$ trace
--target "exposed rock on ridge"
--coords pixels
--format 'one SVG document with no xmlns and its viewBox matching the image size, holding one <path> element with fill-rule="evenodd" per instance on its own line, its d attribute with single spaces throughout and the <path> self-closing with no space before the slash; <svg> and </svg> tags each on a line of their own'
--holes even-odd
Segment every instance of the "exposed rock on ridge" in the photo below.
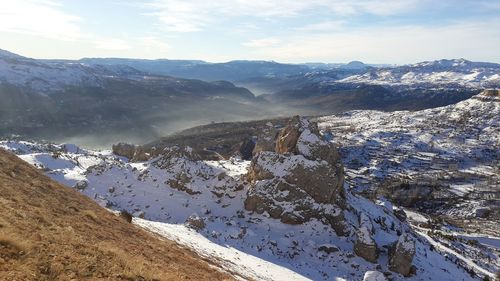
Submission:
<svg viewBox="0 0 500 281">
<path fill-rule="evenodd" d="M 247 176 L 252 185 L 248 192 L 245 202 L 245 208 L 260 213 L 266 212 L 272 217 L 289 224 L 299 224 L 307 221 L 313 217 L 330 223 L 339 235 L 346 235 L 342 209 L 345 205 L 345 192 L 343 186 L 343 169 L 337 154 L 333 145 L 323 140 L 316 125 L 303 118 L 297 116 L 292 118 L 288 125 L 279 132 L 276 142 L 275 151 L 261 151 L 252 160 Z"/>
</svg>

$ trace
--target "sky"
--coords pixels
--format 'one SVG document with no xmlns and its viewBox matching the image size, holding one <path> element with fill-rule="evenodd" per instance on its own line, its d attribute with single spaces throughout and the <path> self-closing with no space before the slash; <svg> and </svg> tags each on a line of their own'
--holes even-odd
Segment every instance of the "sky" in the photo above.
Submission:
<svg viewBox="0 0 500 281">
<path fill-rule="evenodd" d="M 187 59 L 198 59 L 214 62 L 219 62 L 239 59 L 256 60 L 270 60 L 292 63 L 315 62 L 338 63 L 360 60 L 367 63 L 385 63 L 400 64 L 447 58 L 464 58 L 475 61 L 500 62 L 500 0 L 249 0 L 131 0 L 127 1 L 109 0 L 0 0 L 0 48 L 29 57 L 75 59 L 86 57 L 109 57 Z"/>
</svg>

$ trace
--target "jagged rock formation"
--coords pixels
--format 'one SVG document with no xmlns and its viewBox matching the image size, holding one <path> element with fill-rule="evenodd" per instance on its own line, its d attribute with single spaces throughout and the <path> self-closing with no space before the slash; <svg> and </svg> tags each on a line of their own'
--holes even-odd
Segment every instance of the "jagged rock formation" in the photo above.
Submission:
<svg viewBox="0 0 500 281">
<path fill-rule="evenodd" d="M 331 224 L 339 235 L 345 235 L 346 231 L 343 222 L 343 213 L 342 209 L 345 205 L 345 195 L 343 185 L 343 176 L 342 167 L 336 154 L 328 151 L 335 148 L 327 142 L 322 140 L 316 125 L 296 116 L 291 120 L 287 126 L 280 131 L 276 141 L 275 152 L 267 151 L 260 152 L 253 158 L 247 175 L 248 179 L 253 185 L 249 190 L 245 202 L 245 208 L 260 213 L 266 212 L 272 217 L 289 224 L 299 224 L 307 221 L 314 217 L 326 221 Z"/>
<path fill-rule="evenodd" d="M 416 249 L 415 248 L 415 241 L 408 234 L 404 234 L 400 236 L 400 237 L 392 251 L 390 251 L 389 267 L 392 271 L 397 272 L 405 276 L 409 276 L 411 271 L 412 264 L 413 258 L 415 254 Z"/>
</svg>

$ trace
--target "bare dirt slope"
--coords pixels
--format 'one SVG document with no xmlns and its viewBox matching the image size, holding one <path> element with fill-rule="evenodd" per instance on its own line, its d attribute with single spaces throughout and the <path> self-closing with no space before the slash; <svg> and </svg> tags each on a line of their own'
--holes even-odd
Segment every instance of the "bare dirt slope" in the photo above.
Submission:
<svg viewBox="0 0 500 281">
<path fill-rule="evenodd" d="M 0 149 L 0 280 L 231 280 L 231 277 L 219 271 L 188 250 L 181 248 L 171 241 L 161 240 L 105 210 L 88 198 L 75 191 L 53 181 L 15 156 Z"/>
</svg>

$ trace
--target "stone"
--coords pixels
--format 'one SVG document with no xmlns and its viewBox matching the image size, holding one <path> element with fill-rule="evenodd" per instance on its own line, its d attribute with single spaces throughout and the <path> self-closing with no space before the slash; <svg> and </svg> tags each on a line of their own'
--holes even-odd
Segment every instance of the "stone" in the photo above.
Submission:
<svg viewBox="0 0 500 281">
<path fill-rule="evenodd" d="M 197 215 L 195 214 L 191 214 L 187 219 L 185 223 L 186 226 L 195 230 L 198 231 L 203 230 L 201 229 L 205 228 L 205 224 L 204 220 Z"/>
<path fill-rule="evenodd" d="M 410 275 L 411 271 L 412 263 L 416 250 L 415 246 L 415 242 L 409 234 L 402 234 L 399 238 L 395 246 L 393 246 L 389 253 L 389 269 L 393 271 L 401 274 L 406 277 Z"/>
<path fill-rule="evenodd" d="M 247 160 L 253 159 L 252 158 L 254 149 L 256 145 L 256 143 L 254 139 L 248 139 L 242 143 L 239 149 L 239 153 L 241 154 L 242 159 Z"/>
<path fill-rule="evenodd" d="M 269 180 L 277 178 L 304 191 L 312 197 L 317 203 L 334 203 L 337 199 L 341 201 L 344 195 L 343 186 L 343 174 L 338 171 L 337 167 L 332 167 L 325 162 L 318 162 L 307 159 L 300 155 L 286 156 L 271 152 L 261 152 L 252 160 L 247 177 L 250 181 L 254 183 L 261 180 Z M 277 174 L 276 166 L 280 166 L 280 174 Z"/>
<path fill-rule="evenodd" d="M 113 154 L 124 157 L 128 158 L 130 160 L 133 158 L 135 153 L 136 147 L 135 145 L 124 143 L 119 143 L 115 145 L 112 145 L 112 150 Z"/>
<path fill-rule="evenodd" d="M 260 152 L 263 151 L 275 151 L 276 144 L 275 143 L 274 139 L 268 136 L 263 136 L 259 138 L 258 138 L 255 144 L 254 148 L 252 152 L 252 156 L 254 156 Z"/>
<path fill-rule="evenodd" d="M 395 208 L 394 207 L 393 212 L 397 219 L 398 218 L 401 222 L 405 222 L 407 219 L 407 215 L 405 211 L 401 208 Z"/>
<path fill-rule="evenodd" d="M 329 254 L 339 251 L 339 250 L 335 245 L 327 244 L 323 244 L 318 247 L 318 251 L 321 251 L 326 253 Z"/>
<path fill-rule="evenodd" d="M 482 93 L 483 96 L 492 97 L 500 97 L 500 90 L 496 89 L 485 89 Z"/>
<path fill-rule="evenodd" d="M 315 218 L 331 225 L 338 235 L 345 235 L 349 233 L 342 210 L 345 206 L 345 197 L 343 168 L 338 157 L 337 148 L 324 140 L 320 135 L 316 123 L 311 123 L 306 119 L 295 116 L 290 121 L 279 133 L 276 140 L 275 151 L 260 151 L 252 159 L 246 178 L 251 184 L 245 202 L 245 209 L 261 214 L 266 212 L 273 218 L 280 219 L 283 223 L 292 224 L 300 224 Z"/>
<path fill-rule="evenodd" d="M 356 232 L 356 240 L 354 246 L 354 252 L 359 256 L 372 263 L 376 263 L 378 258 L 378 250 L 377 245 L 375 241 L 372 236 L 374 233 L 374 229 L 370 219 L 365 214 L 361 213 L 359 218 L 360 222 L 359 223 L 359 227 Z"/>
<path fill-rule="evenodd" d="M 356 232 L 356 239 L 354 247 L 354 251 L 357 255 L 370 262 L 375 263 L 377 262 L 378 254 L 377 246 L 374 240 L 367 233 L 366 229 L 361 229 Z"/>
<path fill-rule="evenodd" d="M 296 148 L 297 142 L 301 132 L 300 129 L 300 117 L 296 116 L 288 123 L 288 125 L 279 132 L 276 142 L 276 146 L 275 151 L 280 154 L 290 153 L 295 154 L 296 152 Z"/>
<path fill-rule="evenodd" d="M 189 175 L 183 172 L 177 174 L 174 179 L 170 179 L 166 181 L 166 185 L 167 184 L 172 188 L 176 189 L 180 191 L 184 191 L 190 195 L 200 194 L 202 192 L 192 190 L 189 186 L 189 184 L 192 180 Z"/>
<path fill-rule="evenodd" d="M 491 209 L 489 208 L 479 208 L 475 210 L 475 217 L 478 218 L 485 218 L 489 217 L 491 213 Z"/>
<path fill-rule="evenodd" d="M 128 212 L 124 210 L 120 211 L 120 212 L 119 216 L 127 222 L 130 223 L 132 222 L 132 215 Z"/>
<path fill-rule="evenodd" d="M 387 281 L 387 279 L 383 273 L 378 271 L 367 271 L 364 275 L 363 281 Z"/>
<path fill-rule="evenodd" d="M 85 190 L 88 186 L 88 182 L 85 180 L 81 180 L 79 181 L 72 187 L 78 190 Z"/>
</svg>

